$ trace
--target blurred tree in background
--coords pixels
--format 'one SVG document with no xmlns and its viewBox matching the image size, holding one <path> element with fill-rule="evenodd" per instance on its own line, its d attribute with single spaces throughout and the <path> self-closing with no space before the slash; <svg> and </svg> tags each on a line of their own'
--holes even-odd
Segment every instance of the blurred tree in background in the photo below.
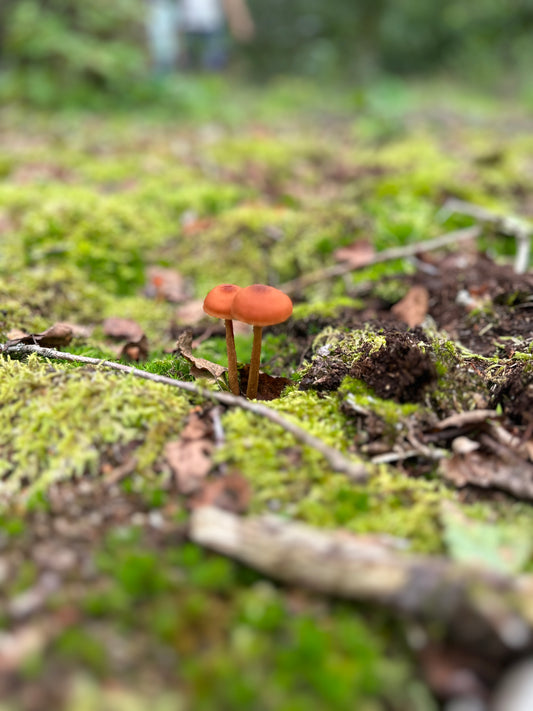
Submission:
<svg viewBox="0 0 533 711">
<path fill-rule="evenodd" d="M 366 79 L 380 72 L 408 75 L 448 72 L 487 86 L 509 75 L 526 76 L 533 61 L 533 0 L 478 0 L 471 2 L 452 0 L 442 3 L 419 0 L 248 0 L 257 26 L 256 39 L 248 46 L 234 48 L 236 67 L 255 78 L 267 78 L 280 73 L 306 75 L 321 79 L 344 78 Z M 2 0 L 0 7 L 0 48 L 2 64 L 1 94 L 3 98 L 20 98 L 44 104 L 63 98 L 83 101 L 88 92 L 98 91 L 120 97 L 131 96 L 148 76 L 148 63 L 145 50 L 144 19 L 147 0 Z"/>
</svg>

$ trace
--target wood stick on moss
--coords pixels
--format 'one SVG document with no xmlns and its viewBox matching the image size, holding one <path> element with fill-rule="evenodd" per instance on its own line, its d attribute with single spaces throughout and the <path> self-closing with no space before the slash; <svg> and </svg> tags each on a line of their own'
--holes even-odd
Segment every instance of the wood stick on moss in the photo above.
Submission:
<svg viewBox="0 0 533 711">
<path fill-rule="evenodd" d="M 12 344 L 0 344 L 0 354 L 16 356 L 27 355 L 33 353 L 45 358 L 93 365 L 108 368 L 138 377 L 143 379 L 177 388 L 208 400 L 215 401 L 231 407 L 237 407 L 269 420 L 291 434 L 303 444 L 316 450 L 325 458 L 332 470 L 344 474 L 354 482 L 363 482 L 368 479 L 369 473 L 365 465 L 347 458 L 338 450 L 332 447 L 284 417 L 274 410 L 257 402 L 251 402 L 242 397 L 223 392 L 215 392 L 202 388 L 191 382 L 181 381 L 165 376 L 147 372 L 134 367 L 111 361 L 84 356 L 76 355 L 34 345 Z"/>
<path fill-rule="evenodd" d="M 440 211 L 442 216 L 446 217 L 454 213 L 469 216 L 483 223 L 491 225 L 498 232 L 515 238 L 517 246 L 514 269 L 518 273 L 525 273 L 529 266 L 531 247 L 531 241 L 533 234 L 533 225 L 526 220 L 515 215 L 506 215 L 498 213 L 476 204 L 454 198 L 450 198 L 445 202 Z"/>
<path fill-rule="evenodd" d="M 308 286 L 332 278 L 344 275 L 356 270 L 376 264 L 397 259 L 411 257 L 419 253 L 430 251 L 461 242 L 476 239 L 481 233 L 481 227 L 473 226 L 463 229 L 455 230 L 435 238 L 403 246 L 389 248 L 376 253 L 368 262 L 360 267 L 355 267 L 349 262 L 334 264 L 307 274 L 285 283 L 278 288 L 290 295 L 296 293 Z"/>
<path fill-rule="evenodd" d="M 381 603 L 418 618 L 448 623 L 458 634 L 474 635 L 492 633 L 509 648 L 517 649 L 526 645 L 530 639 L 533 616 L 530 600 L 533 589 L 533 575 L 518 579 L 478 567 L 468 567 L 437 556 L 406 554 L 382 542 L 340 531 L 334 532 L 322 531 L 305 524 L 287 521 L 277 516 L 243 517 L 212 507 L 200 507 L 191 514 L 189 536 L 195 543 L 237 560 L 279 581 L 336 597 Z"/>
</svg>

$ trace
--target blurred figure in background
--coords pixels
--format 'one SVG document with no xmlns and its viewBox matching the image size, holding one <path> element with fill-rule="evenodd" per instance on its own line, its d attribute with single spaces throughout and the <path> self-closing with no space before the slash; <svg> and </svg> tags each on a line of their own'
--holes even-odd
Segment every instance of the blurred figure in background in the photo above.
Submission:
<svg viewBox="0 0 533 711">
<path fill-rule="evenodd" d="M 180 5 L 179 0 L 147 0 L 146 24 L 147 36 L 153 71 L 158 75 L 167 74 L 175 70 L 180 53 Z"/>
<path fill-rule="evenodd" d="M 254 25 L 245 0 L 181 0 L 181 23 L 185 36 L 185 63 L 188 68 L 195 68 L 199 67 L 209 70 L 219 71 L 226 66 L 228 58 L 228 51 L 225 30 L 226 21 L 232 35 L 236 40 L 244 42 L 251 40 L 254 34 Z"/>
</svg>

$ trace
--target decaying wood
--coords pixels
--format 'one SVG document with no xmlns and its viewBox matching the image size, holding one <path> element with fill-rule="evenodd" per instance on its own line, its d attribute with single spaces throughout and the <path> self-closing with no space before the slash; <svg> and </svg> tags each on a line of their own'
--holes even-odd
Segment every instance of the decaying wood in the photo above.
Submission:
<svg viewBox="0 0 533 711">
<path fill-rule="evenodd" d="M 304 587 L 315 592 L 349 599 L 381 603 L 419 619 L 447 623 L 450 633 L 472 639 L 488 635 L 511 650 L 521 648 L 530 643 L 533 620 L 533 576 L 512 578 L 480 568 L 459 565 L 444 558 L 401 553 L 377 539 L 338 532 L 324 532 L 304 524 L 288 522 L 276 516 L 240 517 L 226 511 L 207 506 L 198 508 L 192 513 L 189 536 L 196 543 L 244 563 L 279 581 Z"/>
<path fill-rule="evenodd" d="M 531 238 L 533 234 L 533 226 L 525 220 L 513 215 L 502 215 L 475 204 L 453 198 L 446 201 L 442 209 L 442 213 L 447 214 L 457 213 L 468 216 L 494 227 L 498 232 L 515 238 L 517 243 L 517 251 L 515 259 L 515 272 L 520 273 L 525 273 L 529 265 Z"/>
<path fill-rule="evenodd" d="M 481 230 L 477 225 L 463 229 L 455 230 L 435 238 L 403 246 L 389 248 L 376 253 L 363 267 L 367 267 L 375 264 L 402 258 L 412 257 L 417 254 L 441 248 L 453 244 L 476 239 L 481 234 Z M 284 283 L 279 288 L 289 295 L 297 293 L 306 287 L 324 280 L 347 274 L 360 268 L 347 261 L 339 264 L 335 264 L 304 275 L 295 279 Z"/>
<path fill-rule="evenodd" d="M 0 345 L 0 354 L 18 356 L 35 353 L 41 357 L 72 362 L 83 363 L 100 367 L 108 368 L 143 379 L 177 388 L 205 399 L 217 402 L 232 407 L 238 407 L 271 421 L 291 434 L 303 444 L 316 450 L 325 458 L 332 470 L 344 474 L 354 482 L 363 482 L 367 480 L 369 475 L 368 469 L 364 464 L 347 458 L 340 451 L 335 449 L 267 406 L 226 392 L 215 392 L 200 387 L 193 383 L 177 380 L 169 377 L 147 372 L 124 364 L 91 357 L 76 355 L 34 345 L 8 344 Z"/>
</svg>

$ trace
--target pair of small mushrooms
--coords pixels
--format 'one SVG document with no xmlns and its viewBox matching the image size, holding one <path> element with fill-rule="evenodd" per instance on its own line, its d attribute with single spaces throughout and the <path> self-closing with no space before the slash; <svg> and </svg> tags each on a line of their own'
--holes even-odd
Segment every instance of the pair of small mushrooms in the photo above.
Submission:
<svg viewBox="0 0 533 711">
<path fill-rule="evenodd" d="M 242 288 L 233 284 L 222 284 L 212 289 L 205 298 L 203 308 L 207 314 L 225 320 L 228 367 L 228 379 L 231 392 L 236 395 L 240 394 L 233 326 L 233 320 L 237 320 L 253 326 L 253 342 L 246 397 L 253 399 L 257 397 L 262 336 L 263 327 L 280 323 L 288 319 L 292 312 L 293 307 L 291 299 L 281 291 L 266 285 L 256 284 Z"/>
</svg>

